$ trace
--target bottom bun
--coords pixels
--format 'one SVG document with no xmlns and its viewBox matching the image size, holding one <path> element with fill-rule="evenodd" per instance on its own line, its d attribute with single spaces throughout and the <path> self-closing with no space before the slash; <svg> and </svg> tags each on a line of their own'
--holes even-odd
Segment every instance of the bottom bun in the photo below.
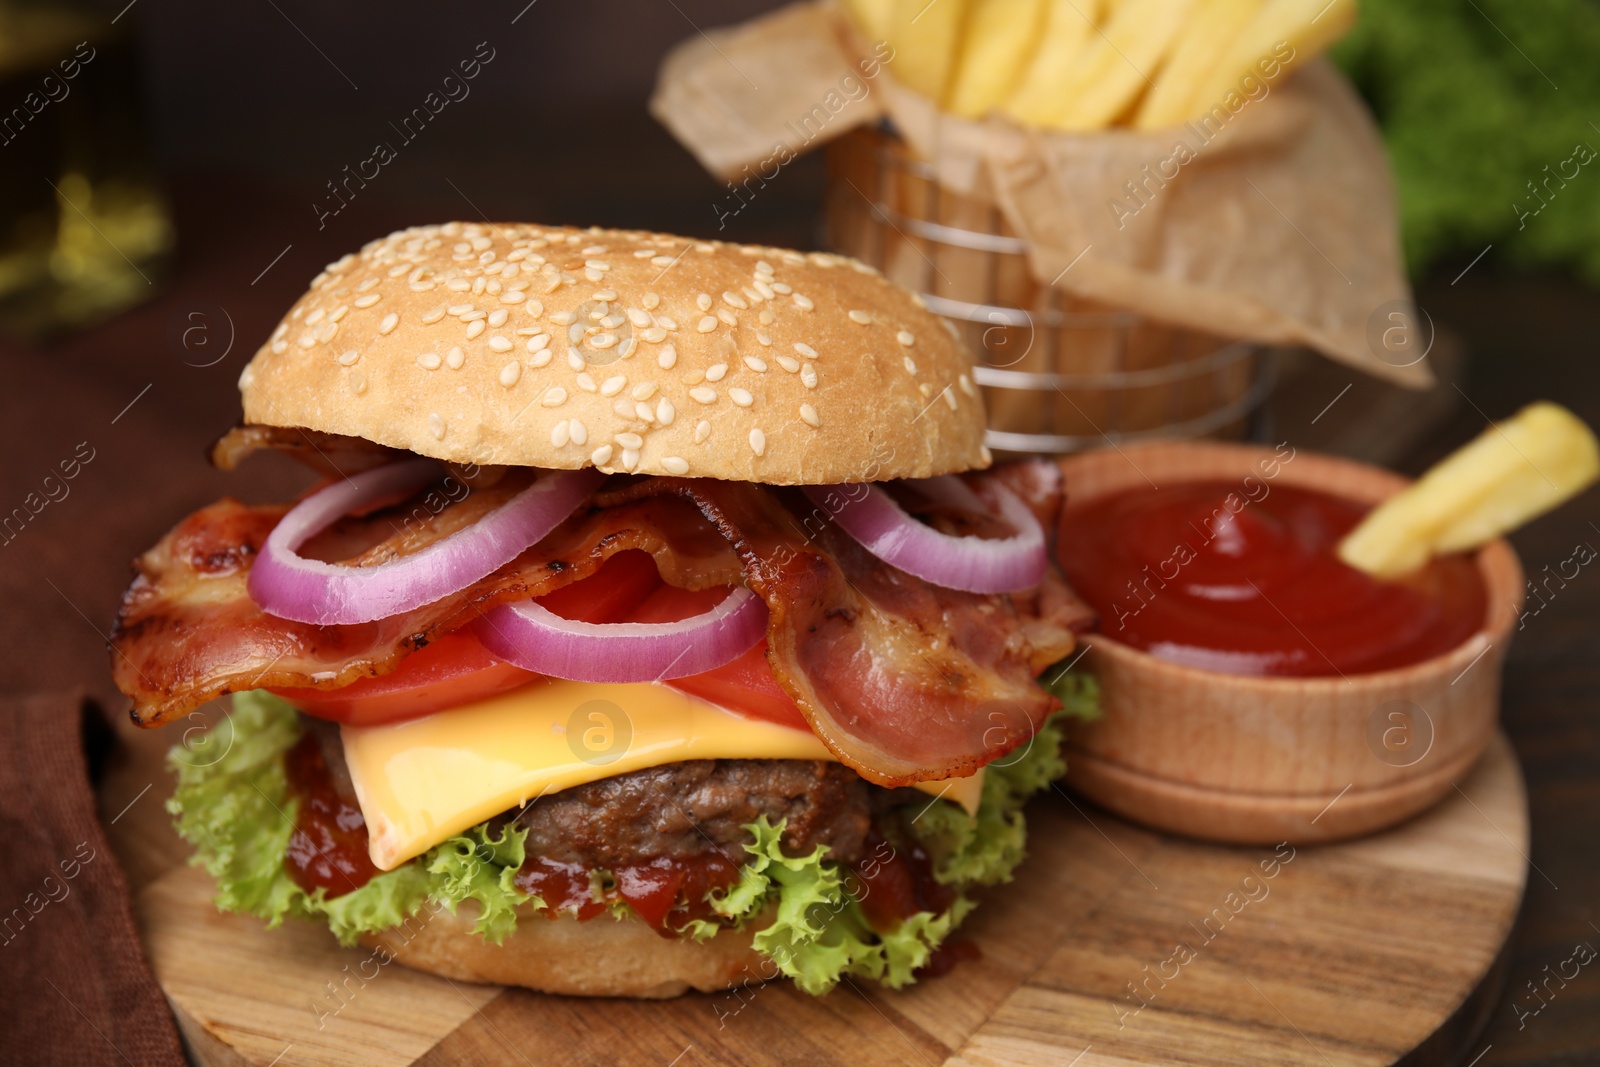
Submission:
<svg viewBox="0 0 1600 1067">
<path fill-rule="evenodd" d="M 582 921 L 566 915 L 552 920 L 528 903 L 518 909 L 516 930 L 497 946 L 473 932 L 477 908 L 469 901 L 454 914 L 442 909 L 430 915 L 426 910 L 393 929 L 361 935 L 362 943 L 387 950 L 398 961 L 414 969 L 462 981 L 520 986 L 560 995 L 668 998 L 692 989 L 710 992 L 758 980 L 765 957 L 751 946 L 752 936 L 764 923 L 754 922 L 739 930 L 724 930 L 704 942 L 660 936 L 645 922 L 604 916 Z"/>
</svg>

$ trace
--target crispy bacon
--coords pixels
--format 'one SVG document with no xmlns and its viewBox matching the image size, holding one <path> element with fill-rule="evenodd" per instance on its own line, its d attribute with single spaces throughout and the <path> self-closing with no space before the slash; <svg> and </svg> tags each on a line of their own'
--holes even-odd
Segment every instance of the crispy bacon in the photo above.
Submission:
<svg viewBox="0 0 1600 1067">
<path fill-rule="evenodd" d="M 593 504 L 498 572 L 437 603 L 370 624 L 322 627 L 291 622 L 260 612 L 245 590 L 249 565 L 286 508 L 221 501 L 190 516 L 137 561 L 138 573 L 124 600 L 113 637 L 115 675 L 140 725 L 157 726 L 225 693 L 265 686 L 336 687 L 393 670 L 407 653 L 472 621 L 494 603 L 543 595 L 591 574 L 611 555 L 629 548 L 651 552 L 666 582 L 690 589 L 744 582 L 769 606 L 768 654 L 775 675 L 830 750 L 869 780 L 889 786 L 968 773 L 1025 740 L 1055 704 L 1033 678 L 1073 649 L 1072 628 L 1088 616 L 1054 571 L 1039 589 L 1021 596 L 982 596 L 935 587 L 879 562 L 811 508 L 800 494 L 754 484 L 671 478 L 617 479 L 603 487 Z M 515 470 L 500 482 L 434 509 L 415 500 L 340 524 L 304 549 L 317 557 L 373 564 L 420 548 L 473 520 L 526 483 L 527 474 Z M 1035 508 L 1054 510 L 1060 493 L 1031 493 Z"/>
</svg>

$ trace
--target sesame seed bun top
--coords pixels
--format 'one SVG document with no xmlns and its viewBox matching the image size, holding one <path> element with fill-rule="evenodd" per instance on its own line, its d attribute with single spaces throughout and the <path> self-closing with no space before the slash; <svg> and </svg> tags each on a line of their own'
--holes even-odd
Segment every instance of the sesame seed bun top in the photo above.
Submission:
<svg viewBox="0 0 1600 1067">
<path fill-rule="evenodd" d="M 448 461 L 691 476 L 785 484 L 810 484 L 928 476 L 986 466 L 983 407 L 970 376 L 971 356 L 920 300 L 856 261 L 833 255 L 699 241 L 649 232 L 452 223 L 399 231 L 327 266 L 258 352 L 239 379 L 246 422 L 347 434 Z"/>
</svg>

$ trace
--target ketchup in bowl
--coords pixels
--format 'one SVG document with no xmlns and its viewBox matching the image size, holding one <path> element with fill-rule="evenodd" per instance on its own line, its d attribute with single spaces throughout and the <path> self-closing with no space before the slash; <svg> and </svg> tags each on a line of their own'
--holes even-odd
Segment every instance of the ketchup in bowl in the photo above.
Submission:
<svg viewBox="0 0 1600 1067">
<path fill-rule="evenodd" d="M 1363 518 L 1369 507 L 1303 488 L 1259 482 L 1253 500 L 1244 499 L 1238 482 L 1194 482 L 1130 489 L 1067 508 L 1062 517 L 1059 546 L 1062 569 L 1077 592 L 1099 612 L 1101 633 L 1166 660 L 1225 673 L 1284 676 L 1354 675 L 1404 667 L 1449 651 L 1482 627 L 1486 613 L 1486 589 L 1470 554 L 1441 558 L 1400 581 L 1379 581 L 1340 562 L 1334 553 L 1339 540 Z"/>
</svg>

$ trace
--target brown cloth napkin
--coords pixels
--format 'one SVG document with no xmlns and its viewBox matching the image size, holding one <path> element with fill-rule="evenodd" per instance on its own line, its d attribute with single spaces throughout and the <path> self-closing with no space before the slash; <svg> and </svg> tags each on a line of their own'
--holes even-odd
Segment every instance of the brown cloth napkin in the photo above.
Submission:
<svg viewBox="0 0 1600 1067">
<path fill-rule="evenodd" d="M 127 884 L 97 820 L 84 746 L 86 728 L 92 740 L 109 731 L 97 710 L 79 694 L 50 693 L 4 699 L 5 744 L 0 749 L 0 995 L 0 1064 L 94 1064 L 167 1065 L 185 1062 L 165 997 L 150 970 L 135 929 Z"/>
</svg>

